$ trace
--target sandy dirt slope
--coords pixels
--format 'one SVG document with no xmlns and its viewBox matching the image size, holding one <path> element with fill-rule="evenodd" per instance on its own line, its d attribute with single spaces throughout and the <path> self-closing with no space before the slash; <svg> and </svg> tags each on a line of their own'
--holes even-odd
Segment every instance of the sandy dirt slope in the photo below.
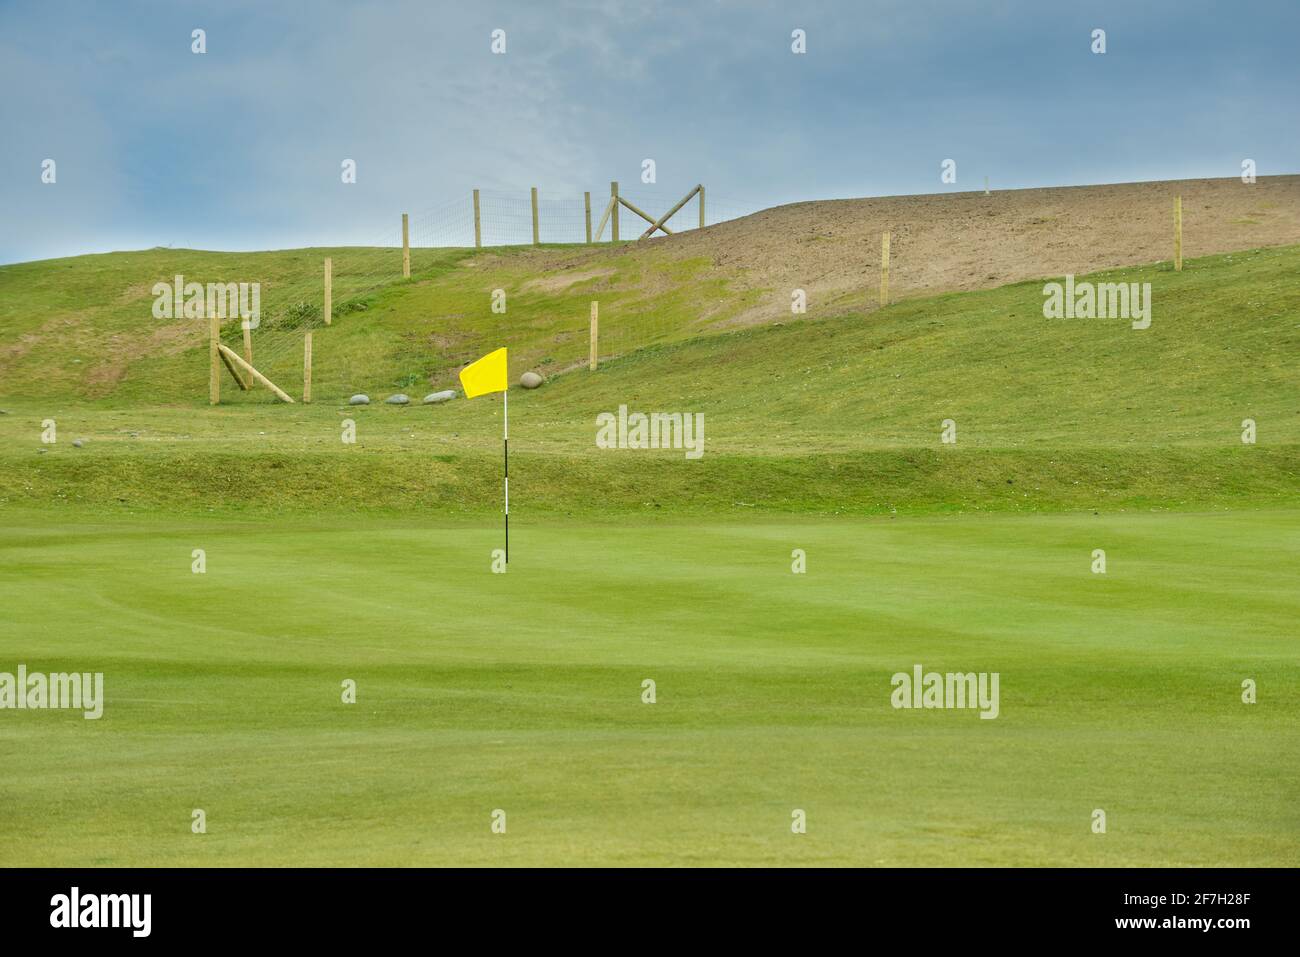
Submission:
<svg viewBox="0 0 1300 957">
<path fill-rule="evenodd" d="M 830 308 L 874 308 L 878 286 L 881 232 L 891 230 L 891 294 L 895 297 L 992 287 L 1012 282 L 1173 259 L 1173 197 L 1182 194 L 1185 258 L 1266 246 L 1300 243 L 1300 175 L 1264 177 L 1248 185 L 1235 178 L 1034 189 L 806 202 L 777 207 L 702 230 L 642 242 L 626 249 L 624 255 L 711 257 L 718 269 L 741 272 L 743 286 L 768 290 L 760 307 L 746 313 L 746 317 L 771 316 L 774 301 L 789 302 L 790 290 L 801 287 L 808 293 L 810 314 Z"/>
</svg>

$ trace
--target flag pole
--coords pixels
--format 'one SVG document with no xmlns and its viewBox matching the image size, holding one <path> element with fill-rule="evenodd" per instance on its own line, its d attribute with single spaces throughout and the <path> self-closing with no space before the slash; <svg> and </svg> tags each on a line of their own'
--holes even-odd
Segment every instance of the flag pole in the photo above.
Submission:
<svg viewBox="0 0 1300 957">
<path fill-rule="evenodd" d="M 508 565 L 509 558 L 509 503 L 508 480 L 508 386 L 503 395 L 503 441 L 504 463 L 505 539 L 505 560 Z"/>
<path fill-rule="evenodd" d="M 466 398 L 501 393 L 503 397 L 504 520 L 505 534 L 505 562 L 509 561 L 509 495 L 508 472 L 508 392 L 509 388 L 507 358 L 507 348 L 501 347 L 460 369 L 459 378 Z M 500 550 L 493 550 L 494 555 Z"/>
</svg>

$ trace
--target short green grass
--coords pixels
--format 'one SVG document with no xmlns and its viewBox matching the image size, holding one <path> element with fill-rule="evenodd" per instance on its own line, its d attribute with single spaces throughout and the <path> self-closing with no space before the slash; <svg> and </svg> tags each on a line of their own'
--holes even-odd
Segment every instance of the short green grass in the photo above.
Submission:
<svg viewBox="0 0 1300 957">
<path fill-rule="evenodd" d="M 1137 332 L 1121 320 L 1044 320 L 1039 283 L 727 329 L 750 302 L 725 271 L 624 250 L 417 251 L 411 281 L 390 281 L 392 250 L 300 250 L 254 254 L 152 251 L 0 267 L 0 669 L 104 671 L 109 701 L 102 721 L 56 712 L 0 712 L 0 864 L 1297 864 L 1297 580 L 1300 558 L 1300 411 L 1293 357 L 1300 342 L 1299 246 L 1115 271 L 1100 278 L 1153 283 L 1152 328 Z M 292 387 L 298 332 L 274 333 L 278 319 L 312 297 L 321 256 L 335 256 L 337 322 L 316 336 L 316 404 L 287 406 L 223 380 L 224 405 L 206 406 L 206 349 L 200 329 L 149 326 L 149 284 L 178 270 L 199 281 L 266 276 L 270 317 L 255 353 Z M 492 575 L 490 551 L 500 545 L 501 401 L 496 396 L 431 407 L 343 406 L 349 391 L 412 393 L 454 384 L 457 365 L 506 343 L 514 374 L 535 365 L 551 377 L 540 391 L 511 390 L 512 565 Z M 889 677 L 914 666 L 1001 674 L 1001 716 L 892 710 Z M 705 456 L 596 449 L 595 415 L 619 407 L 705 413 Z M 599 297 L 607 356 L 595 374 L 582 367 L 589 300 Z M 340 681 L 358 681 L 358 704 L 340 703 Z M 794 808 L 808 812 L 808 834 L 789 833 Z M 208 812 L 208 834 L 189 832 L 194 808 Z M 790 573 L 794 548 L 807 550 L 808 574 Z M 493 809 L 507 810 L 507 835 L 490 833 Z M 1108 552 L 1107 575 L 1090 572 L 1094 548 Z M 508 313 L 491 313 L 492 289 L 506 290 Z M 955 420 L 958 444 L 940 443 L 942 420 Z M 207 574 L 190 573 L 194 548 L 207 551 Z M 658 703 L 641 703 L 643 679 L 658 682 Z M 1258 704 L 1241 703 L 1243 680 L 1258 682 Z M 1108 813 L 1108 834 L 1090 832 L 1096 808 Z M 1240 441 L 1245 418 L 1256 421 L 1257 443 Z M 564 267 L 596 274 L 555 284 Z"/>
<path fill-rule="evenodd" d="M 0 863 L 8 865 L 542 864 L 993 865 L 1295 865 L 1300 862 L 1300 668 L 1295 655 L 1300 539 L 1296 513 L 1014 516 L 519 524 L 508 574 L 492 574 L 488 556 L 501 534 L 492 524 L 333 516 L 266 523 L 150 515 L 54 522 L 42 511 L 10 513 L 0 536 L 0 669 L 103 671 L 108 705 L 99 722 L 59 711 L 0 713 Z M 894 711 L 890 676 L 920 663 L 927 669 L 1000 673 L 1000 717 L 981 721 L 973 711 Z M 1107 574 L 1090 572 L 1092 548 L 1107 549 Z M 191 573 L 191 549 L 206 549 L 207 574 Z M 1258 682 L 1258 704 L 1241 703 L 1242 680 Z M 791 574 L 793 548 L 807 551 L 807 574 Z M 807 812 L 807 834 L 791 834 L 792 810 Z M 193 809 L 206 811 L 207 834 L 191 834 Z M 341 703 L 343 680 L 357 681 L 357 704 Z M 493 810 L 506 811 L 507 834 L 490 833 Z M 1091 833 L 1094 809 L 1106 811 L 1107 834 Z M 657 704 L 642 704 L 643 680 L 656 681 Z"/>
</svg>

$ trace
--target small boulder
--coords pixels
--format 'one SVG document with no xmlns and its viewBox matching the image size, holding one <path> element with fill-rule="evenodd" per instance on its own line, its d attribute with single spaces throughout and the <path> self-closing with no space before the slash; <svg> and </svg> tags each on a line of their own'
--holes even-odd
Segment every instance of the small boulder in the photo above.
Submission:
<svg viewBox="0 0 1300 957">
<path fill-rule="evenodd" d="M 399 393 L 390 396 L 384 400 L 386 404 L 401 405 L 405 405 L 409 404 L 410 400 L 406 394 Z"/>
<path fill-rule="evenodd" d="M 544 381 L 543 377 L 538 373 L 531 371 L 527 371 L 520 377 L 520 385 L 526 389 L 535 389 L 542 385 Z"/>
<path fill-rule="evenodd" d="M 456 397 L 456 390 L 444 390 L 426 395 L 423 400 L 423 404 L 439 404 L 450 400 Z"/>
<path fill-rule="evenodd" d="M 355 394 L 349 400 L 349 405 L 368 405 L 370 401 L 369 397 L 364 394 Z"/>
</svg>

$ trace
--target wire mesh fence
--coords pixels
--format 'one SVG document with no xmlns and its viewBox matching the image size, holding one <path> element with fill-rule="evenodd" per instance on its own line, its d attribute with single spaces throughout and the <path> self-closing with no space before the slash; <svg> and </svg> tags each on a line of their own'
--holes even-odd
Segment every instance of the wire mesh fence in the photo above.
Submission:
<svg viewBox="0 0 1300 957">
<path fill-rule="evenodd" d="M 309 376 L 313 399 L 332 401 L 356 392 L 408 392 L 419 402 L 419 390 L 454 386 L 448 375 L 483 341 L 512 347 L 512 354 L 550 374 L 588 362 L 590 319 L 588 305 L 548 292 L 545 262 L 528 263 L 526 281 L 517 271 L 496 290 L 492 270 L 483 270 L 468 287 L 450 289 L 447 296 L 416 311 L 388 306 L 379 291 L 401 281 L 426 282 L 479 248 L 567 246 L 579 251 L 613 243 L 616 225 L 621 245 L 637 240 L 684 198 L 685 192 L 645 184 L 633 189 L 598 193 L 479 190 L 399 218 L 364 245 L 304 250 L 278 275 L 261 282 L 261 314 L 252 322 L 229 321 L 221 328 L 221 342 L 296 400 L 307 391 Z M 600 308 L 598 340 L 601 361 L 690 333 L 677 304 L 665 309 L 661 297 L 612 293 Z M 698 191 L 664 225 L 669 232 L 685 232 L 755 212 L 759 206 Z M 223 401 L 275 401 L 256 384 L 245 393 L 226 378 Z M 499 292 L 513 300 L 498 313 L 491 297 Z M 310 365 L 306 360 L 306 336 L 313 336 Z"/>
<path fill-rule="evenodd" d="M 512 191 L 478 190 L 477 203 L 473 193 L 411 216 L 411 245 L 429 247 L 518 246 L 533 244 L 535 223 L 537 241 L 543 244 L 586 244 L 589 225 L 591 240 L 608 243 L 613 240 L 613 221 L 617 215 L 620 241 L 637 240 L 653 223 L 621 202 L 616 213 L 609 210 L 613 189 L 567 193 L 537 191 L 535 216 L 531 189 Z M 700 205 L 704 211 L 703 225 L 712 225 L 757 211 L 760 205 L 725 197 L 716 197 L 704 189 L 703 194 L 692 199 L 665 224 L 669 232 L 680 232 L 701 227 Z M 688 191 L 642 184 L 631 189 L 618 187 L 618 197 L 656 221 L 670 210 Z M 666 235 L 661 229 L 655 235 Z"/>
</svg>

